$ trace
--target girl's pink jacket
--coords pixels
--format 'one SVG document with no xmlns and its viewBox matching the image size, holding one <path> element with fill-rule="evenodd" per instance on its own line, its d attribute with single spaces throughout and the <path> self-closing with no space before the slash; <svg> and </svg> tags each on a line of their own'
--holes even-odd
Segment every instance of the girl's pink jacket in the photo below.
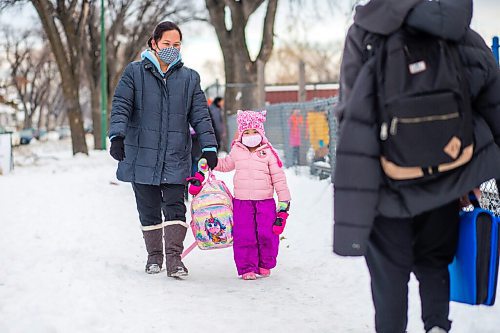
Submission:
<svg viewBox="0 0 500 333">
<path fill-rule="evenodd" d="M 225 172 L 236 170 L 234 176 L 234 198 L 241 200 L 263 200 L 273 198 L 275 189 L 280 201 L 291 201 L 291 196 L 287 185 L 285 173 L 282 168 L 278 165 L 278 161 L 268 145 L 264 144 L 252 152 L 240 142 L 235 142 L 228 156 L 219 159 L 218 164 L 215 170 Z"/>
</svg>

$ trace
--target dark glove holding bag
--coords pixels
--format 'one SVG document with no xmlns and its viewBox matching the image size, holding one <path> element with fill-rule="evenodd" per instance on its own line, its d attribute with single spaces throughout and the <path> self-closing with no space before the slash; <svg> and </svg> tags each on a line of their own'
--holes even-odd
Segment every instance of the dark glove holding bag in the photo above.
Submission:
<svg viewBox="0 0 500 333">
<path fill-rule="evenodd" d="M 118 161 L 122 161 L 125 159 L 124 142 L 124 138 L 122 137 L 114 137 L 111 141 L 110 154 L 114 159 Z"/>
<path fill-rule="evenodd" d="M 213 151 L 203 151 L 203 152 L 200 158 L 201 159 L 205 158 L 207 161 L 208 167 L 213 170 L 216 166 L 217 166 L 218 162 L 217 152 Z"/>
</svg>

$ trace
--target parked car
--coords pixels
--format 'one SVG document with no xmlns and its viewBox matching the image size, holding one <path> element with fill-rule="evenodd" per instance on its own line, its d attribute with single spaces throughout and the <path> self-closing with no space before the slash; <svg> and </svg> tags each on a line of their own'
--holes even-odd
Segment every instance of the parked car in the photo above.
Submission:
<svg viewBox="0 0 500 333">
<path fill-rule="evenodd" d="M 29 144 L 34 137 L 34 129 L 32 128 L 27 128 L 29 129 L 24 129 L 20 131 L 20 143 L 21 145 L 25 144 Z"/>
</svg>

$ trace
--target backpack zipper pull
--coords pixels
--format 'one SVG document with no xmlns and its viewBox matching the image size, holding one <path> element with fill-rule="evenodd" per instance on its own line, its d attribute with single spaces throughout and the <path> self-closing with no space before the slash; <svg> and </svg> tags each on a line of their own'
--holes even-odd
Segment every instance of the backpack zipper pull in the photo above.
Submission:
<svg viewBox="0 0 500 333">
<path fill-rule="evenodd" d="M 382 123 L 380 130 L 380 139 L 383 141 L 387 140 L 388 136 L 388 125 L 385 121 L 384 123 Z"/>
<path fill-rule="evenodd" d="M 391 120 L 390 133 L 391 135 L 395 136 L 397 133 L 397 126 L 399 119 L 396 117 L 395 117 Z"/>
</svg>

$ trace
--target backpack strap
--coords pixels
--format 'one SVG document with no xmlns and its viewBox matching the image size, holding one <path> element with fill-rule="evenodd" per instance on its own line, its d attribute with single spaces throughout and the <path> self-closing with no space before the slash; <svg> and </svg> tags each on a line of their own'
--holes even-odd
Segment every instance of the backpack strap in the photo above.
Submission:
<svg viewBox="0 0 500 333">
<path fill-rule="evenodd" d="M 197 247 L 197 244 L 196 240 L 181 254 L 181 260 L 186 256 L 196 247 Z"/>
<path fill-rule="evenodd" d="M 213 170 L 209 169 L 206 175 L 206 177 L 205 184 L 214 182 L 217 180 L 214 174 Z M 219 180 L 218 182 L 223 188 L 226 193 L 227 193 L 231 200 L 233 200 L 233 196 L 231 192 L 227 186 L 223 181 Z"/>
<path fill-rule="evenodd" d="M 217 178 L 215 176 L 213 170 L 209 169 L 208 170 L 206 174 L 206 182 L 211 182 Z"/>
<path fill-rule="evenodd" d="M 379 138 L 384 141 L 384 135 L 389 131 L 388 124 L 389 119 L 385 119 L 387 114 L 384 112 L 385 106 L 383 102 L 385 99 L 385 87 L 384 70 L 386 63 L 386 52 L 387 38 L 380 38 L 375 51 L 374 49 L 375 63 L 375 81 L 376 92 L 375 94 L 377 110 L 376 115 L 377 119 L 380 129 Z"/>
</svg>

